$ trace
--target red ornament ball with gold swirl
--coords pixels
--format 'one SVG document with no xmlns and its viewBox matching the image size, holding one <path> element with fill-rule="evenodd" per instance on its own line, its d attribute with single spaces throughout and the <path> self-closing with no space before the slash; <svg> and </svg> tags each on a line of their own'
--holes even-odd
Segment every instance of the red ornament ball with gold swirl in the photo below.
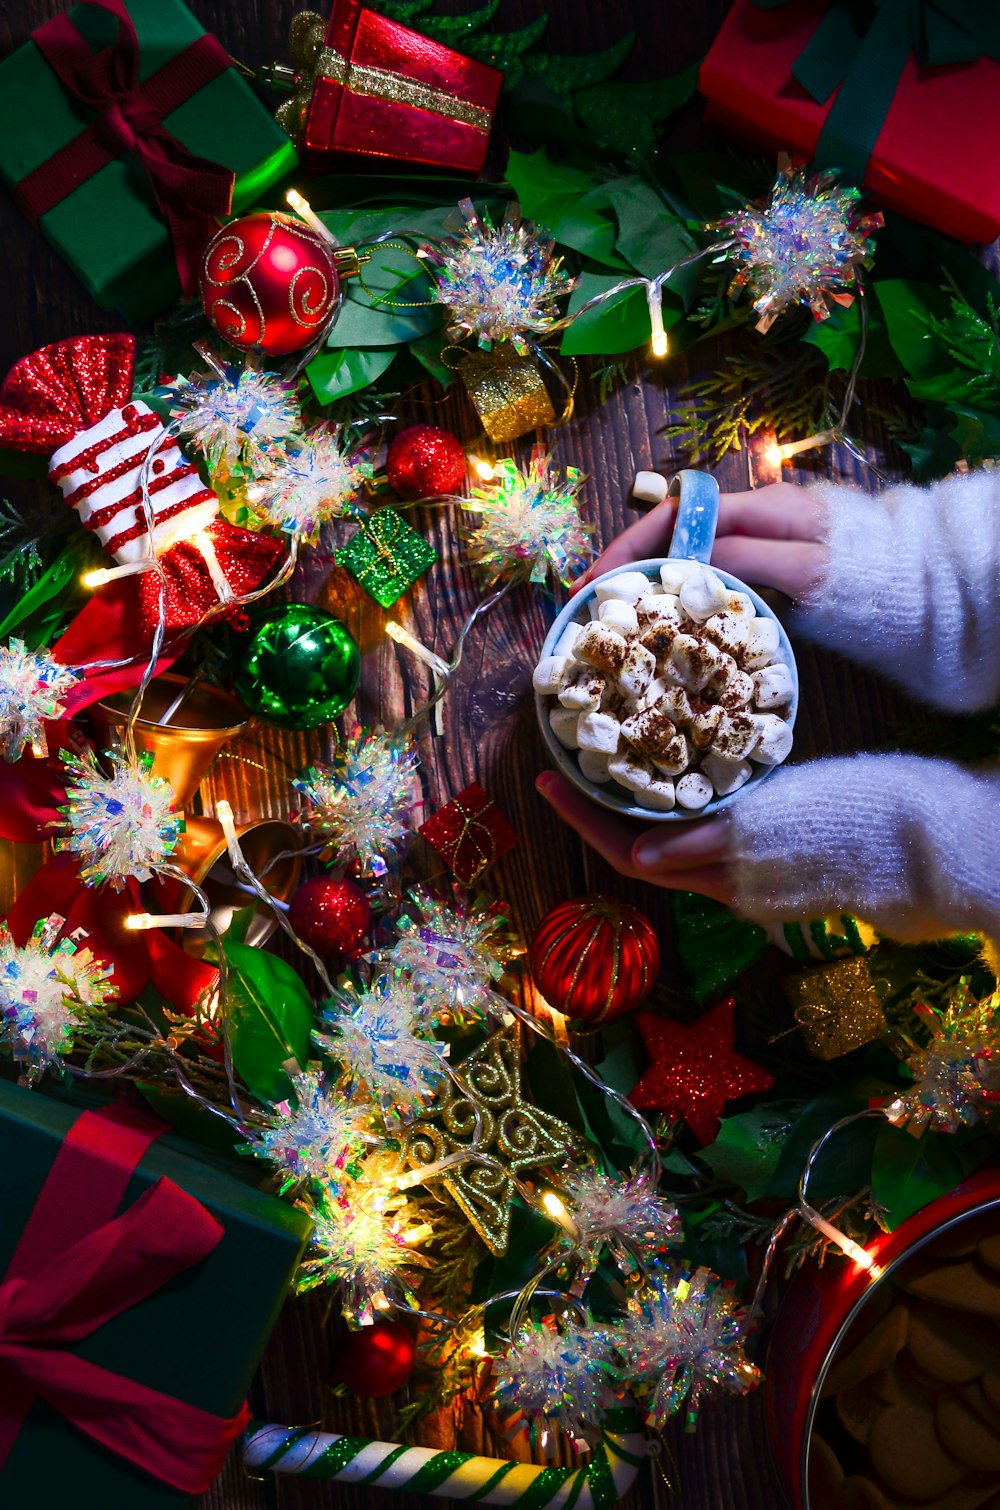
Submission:
<svg viewBox="0 0 1000 1510">
<path fill-rule="evenodd" d="M 214 329 L 230 344 L 242 350 L 256 348 L 269 356 L 282 356 L 301 349 L 315 340 L 337 312 L 339 278 L 331 246 L 317 233 L 296 218 L 279 212 L 260 212 L 237 219 L 224 226 L 209 243 L 201 263 L 200 288 L 205 314 Z"/>
<path fill-rule="evenodd" d="M 545 916 L 530 947 L 530 964 L 535 983 L 549 1005 L 569 1017 L 592 1026 L 607 1022 L 637 1008 L 646 997 L 660 974 L 660 946 L 650 922 L 632 906 L 596 894 L 562 903 Z"/>
</svg>

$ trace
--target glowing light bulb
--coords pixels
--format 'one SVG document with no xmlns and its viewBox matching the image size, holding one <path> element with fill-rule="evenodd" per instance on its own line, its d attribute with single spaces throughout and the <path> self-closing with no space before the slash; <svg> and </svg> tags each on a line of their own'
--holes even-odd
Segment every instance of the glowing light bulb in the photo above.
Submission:
<svg viewBox="0 0 1000 1510">
<path fill-rule="evenodd" d="M 472 458 L 474 470 L 479 478 L 484 481 L 492 481 L 496 474 L 495 468 L 492 463 L 487 460 L 479 458 Z"/>
<path fill-rule="evenodd" d="M 651 324 L 651 348 L 653 356 L 661 358 L 667 355 L 668 343 L 662 315 L 662 290 L 658 280 L 651 280 L 647 285 L 647 300 Z"/>
<path fill-rule="evenodd" d="M 286 201 L 292 210 L 329 244 L 333 246 L 338 246 L 336 240 L 328 228 L 315 213 L 306 199 L 294 189 L 289 189 L 286 194 Z"/>
<path fill-rule="evenodd" d="M 542 1204 L 547 1214 L 575 1241 L 579 1239 L 580 1232 L 563 1200 L 554 1191 L 545 1191 L 542 1196 Z"/>
<path fill-rule="evenodd" d="M 129 915 L 125 921 L 125 927 L 131 931 L 147 931 L 166 928 L 202 928 L 205 923 L 205 916 L 199 913 L 153 915 L 147 912 Z"/>
</svg>

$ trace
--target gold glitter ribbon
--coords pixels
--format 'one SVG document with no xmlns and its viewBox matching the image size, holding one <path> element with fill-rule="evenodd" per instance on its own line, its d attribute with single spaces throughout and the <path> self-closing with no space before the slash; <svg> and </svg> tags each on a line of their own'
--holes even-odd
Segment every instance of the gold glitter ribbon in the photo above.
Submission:
<svg viewBox="0 0 1000 1510">
<path fill-rule="evenodd" d="M 444 363 L 459 373 L 488 437 L 494 442 L 503 443 L 516 439 L 540 427 L 555 424 L 556 418 L 552 402 L 538 368 L 529 356 L 518 354 L 508 347 L 496 347 L 491 351 L 450 351 L 443 354 Z"/>
<path fill-rule="evenodd" d="M 455 807 L 462 818 L 462 827 L 457 837 L 449 843 L 452 867 L 461 882 L 466 885 L 475 881 L 497 859 L 497 849 L 495 836 L 482 819 L 496 805 L 490 797 L 487 804 L 475 813 L 469 813 L 455 799 L 451 805 Z M 463 846 L 467 840 L 478 854 L 480 862 L 465 876 L 456 867 Z M 489 845 L 489 853 L 474 835 L 474 829 L 478 829 L 485 835 Z"/>
<path fill-rule="evenodd" d="M 359 583 L 371 572 L 383 565 L 392 575 L 405 576 L 405 571 L 395 557 L 391 548 L 398 540 L 404 529 L 404 521 L 397 515 L 392 522 L 394 532 L 387 538 L 383 537 L 381 524 L 376 530 L 374 518 L 367 518 L 362 521 L 360 527 L 361 532 L 373 546 L 376 552 L 375 558 L 355 574 Z"/>
<path fill-rule="evenodd" d="M 275 115 L 279 125 L 294 138 L 301 135 L 316 83 L 325 79 L 341 85 L 350 93 L 407 105 L 468 126 L 488 136 L 493 115 L 489 109 L 458 97 L 400 73 L 374 66 L 354 63 L 336 50 L 325 45 L 327 24 L 317 13 L 306 11 L 295 16 L 291 24 L 289 49 L 297 74 L 294 94 L 277 108 Z"/>
</svg>

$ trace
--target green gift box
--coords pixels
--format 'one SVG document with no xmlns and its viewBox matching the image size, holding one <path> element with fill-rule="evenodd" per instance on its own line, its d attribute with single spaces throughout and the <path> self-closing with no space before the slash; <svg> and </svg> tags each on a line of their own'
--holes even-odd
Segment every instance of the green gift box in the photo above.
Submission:
<svg viewBox="0 0 1000 1510">
<path fill-rule="evenodd" d="M 168 1135 L 148 1147 L 134 1171 L 118 1178 L 127 1182 L 117 1214 L 134 1213 L 134 1203 L 150 1195 L 162 1175 L 199 1203 L 224 1230 L 213 1250 L 73 1345 L 62 1343 L 74 1356 L 123 1377 L 129 1387 L 144 1386 L 219 1417 L 237 1417 L 309 1235 L 310 1220 L 302 1210 L 266 1194 L 231 1171 L 225 1161 Z M 72 1506 L 74 1510 L 173 1510 L 196 1502 L 187 1494 L 160 1481 L 105 1448 L 38 1396 L 32 1400 L 0 1473 L 0 1503 L 11 1507 Z M 73 1128 L 72 1144 L 79 1140 L 81 1104 L 90 1111 L 96 1104 L 74 1096 L 74 1105 L 0 1080 L 0 1288 L 26 1228 L 43 1223 L 46 1198 L 53 1204 L 52 1187 L 40 1194 Z M 3 1330 L 0 1325 L 0 1423 L 19 1385 L 4 1368 Z M 84 1206 L 102 1182 L 106 1161 L 92 1180 L 77 1180 Z M 111 1128 L 110 1137 L 124 1141 L 133 1134 Z M 103 1407 L 104 1418 L 110 1414 L 116 1435 L 114 1407 Z M 93 1229 L 77 1218 L 78 1233 Z"/>
<path fill-rule="evenodd" d="M 385 506 L 363 521 L 358 531 L 345 546 L 337 552 L 336 561 L 351 573 L 372 598 L 384 608 L 388 608 L 427 571 L 438 557 L 435 548 L 407 524 L 396 510 Z"/>
<path fill-rule="evenodd" d="M 156 121 L 191 153 L 236 174 L 230 210 L 240 212 L 293 169 L 297 161 L 294 147 L 236 69 L 223 65 L 227 56 L 179 0 L 131 0 L 128 11 L 138 40 L 137 87 L 122 104 L 121 80 L 128 72 L 130 30 L 120 0 L 96 0 L 56 18 L 0 64 L 0 176 L 100 305 L 121 310 L 136 324 L 148 320 L 175 300 L 181 290 L 171 237 L 140 158 L 166 155 Z M 68 49 L 75 61 L 60 68 L 107 75 L 99 107 L 86 104 L 61 82 L 49 57 L 65 58 Z M 195 202 L 208 191 L 203 182 L 181 192 Z M 134 129 L 143 141 L 126 152 L 122 145 Z M 94 98 L 91 74 L 78 91 Z M 226 214 L 225 203 L 209 212 Z"/>
</svg>

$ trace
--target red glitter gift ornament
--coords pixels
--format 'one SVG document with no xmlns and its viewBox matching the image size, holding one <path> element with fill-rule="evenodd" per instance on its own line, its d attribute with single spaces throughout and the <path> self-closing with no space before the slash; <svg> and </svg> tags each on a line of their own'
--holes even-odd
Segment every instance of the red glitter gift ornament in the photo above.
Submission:
<svg viewBox="0 0 1000 1510">
<path fill-rule="evenodd" d="M 260 212 L 231 221 L 212 238 L 203 257 L 199 281 L 204 310 L 209 322 L 227 342 L 240 349 L 257 348 L 269 356 L 282 356 L 301 349 L 319 337 L 325 326 L 331 324 L 339 307 L 339 273 L 332 245 L 304 222 L 281 212 Z"/>
<path fill-rule="evenodd" d="M 467 462 L 464 449 L 456 437 L 444 429 L 428 424 L 416 424 L 397 434 L 389 448 L 386 464 L 388 481 L 398 497 L 410 501 L 453 494 L 460 490 L 467 476 Z"/>
<path fill-rule="evenodd" d="M 608 1022 L 634 1009 L 647 997 L 657 978 L 660 966 L 659 942 L 649 921 L 635 909 L 612 899 L 593 895 L 560 904 L 543 919 L 531 945 L 530 966 L 534 980 L 549 1005 L 571 1018 L 592 1025 Z"/>
<path fill-rule="evenodd" d="M 423 824 L 417 830 L 442 857 L 462 884 L 466 886 L 473 884 L 492 864 L 517 843 L 518 835 L 489 795 L 477 783 L 472 783 Z"/>
</svg>

